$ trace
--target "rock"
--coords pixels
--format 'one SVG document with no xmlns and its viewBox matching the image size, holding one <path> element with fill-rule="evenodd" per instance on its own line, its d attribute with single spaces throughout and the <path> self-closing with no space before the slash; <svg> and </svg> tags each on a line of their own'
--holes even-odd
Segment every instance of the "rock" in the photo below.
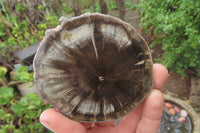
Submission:
<svg viewBox="0 0 200 133">
<path fill-rule="evenodd" d="M 40 43 L 40 42 L 37 43 L 32 45 L 25 49 L 21 51 L 17 51 L 14 53 L 15 57 L 16 57 L 22 61 L 23 61 L 23 63 L 31 65 L 29 64 L 32 64 L 33 60 L 34 57 L 38 47 Z"/>
<path fill-rule="evenodd" d="M 187 117 L 188 114 L 187 111 L 182 109 L 180 113 L 180 116 L 183 117 Z"/>
<path fill-rule="evenodd" d="M 169 108 L 172 108 L 173 106 L 171 103 L 165 102 L 165 106 Z"/>
<path fill-rule="evenodd" d="M 186 118 L 184 117 L 179 117 L 178 120 L 180 122 L 185 122 L 186 120 Z"/>
<path fill-rule="evenodd" d="M 22 95 L 22 96 L 26 96 L 26 94 L 31 93 L 35 93 L 36 91 L 35 92 L 35 87 L 33 83 L 31 82 L 29 83 L 24 83 L 17 85 L 17 86 L 19 90 Z"/>
<path fill-rule="evenodd" d="M 178 114 L 179 112 L 180 114 L 181 110 L 179 107 L 175 106 L 174 109 Z"/>
<path fill-rule="evenodd" d="M 170 110 L 169 108 L 169 113 L 173 115 L 177 114 L 176 113 L 176 112 L 172 107 Z"/>
</svg>

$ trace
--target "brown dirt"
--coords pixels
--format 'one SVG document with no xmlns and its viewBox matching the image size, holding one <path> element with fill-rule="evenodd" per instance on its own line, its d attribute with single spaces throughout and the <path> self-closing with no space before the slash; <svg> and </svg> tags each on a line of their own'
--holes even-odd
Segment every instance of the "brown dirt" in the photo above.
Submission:
<svg viewBox="0 0 200 133">
<path fill-rule="evenodd" d="M 190 78 L 189 76 L 183 77 L 182 77 L 178 74 L 174 72 L 169 72 L 169 75 L 168 80 L 164 88 L 163 87 L 163 92 L 166 93 L 172 93 L 178 97 L 184 100 L 188 100 L 189 99 L 190 91 L 191 84 L 190 83 Z"/>
</svg>

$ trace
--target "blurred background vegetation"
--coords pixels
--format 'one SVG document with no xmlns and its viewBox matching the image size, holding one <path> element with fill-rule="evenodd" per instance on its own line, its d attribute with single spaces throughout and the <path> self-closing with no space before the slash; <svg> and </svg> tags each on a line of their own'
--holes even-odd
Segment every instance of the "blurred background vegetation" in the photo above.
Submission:
<svg viewBox="0 0 200 133">
<path fill-rule="evenodd" d="M 43 103 L 37 95 L 33 93 L 22 96 L 18 89 L 18 84 L 27 83 L 33 83 L 29 87 L 34 86 L 33 81 L 33 73 L 31 65 L 27 66 L 23 66 L 23 62 L 16 58 L 15 53 L 25 49 L 34 44 L 41 41 L 44 36 L 45 31 L 50 28 L 55 28 L 59 23 L 58 19 L 62 16 L 70 18 L 86 12 L 101 12 L 105 14 L 111 14 L 131 23 L 136 20 L 139 22 L 137 28 L 138 32 L 145 36 L 149 43 L 151 48 L 161 44 L 162 48 L 162 52 L 159 52 L 160 56 L 153 61 L 166 65 L 169 70 L 175 71 L 183 76 L 191 76 L 198 77 L 200 74 L 200 28 L 200 1 L 192 0 L 139 0 L 14 0 L 0 0 L 0 88 L 0 133 L 15 132 L 13 133 L 28 132 L 34 133 L 37 132 L 49 132 L 39 123 L 38 118 L 42 111 L 50 106 Z"/>
</svg>

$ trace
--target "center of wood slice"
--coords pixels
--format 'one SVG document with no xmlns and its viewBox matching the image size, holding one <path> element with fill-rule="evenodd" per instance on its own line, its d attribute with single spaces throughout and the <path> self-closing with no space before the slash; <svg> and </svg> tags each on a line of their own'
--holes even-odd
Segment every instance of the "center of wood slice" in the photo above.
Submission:
<svg viewBox="0 0 200 133">
<path fill-rule="evenodd" d="M 99 80 L 102 81 L 104 81 L 104 77 L 103 76 L 99 76 Z"/>
</svg>

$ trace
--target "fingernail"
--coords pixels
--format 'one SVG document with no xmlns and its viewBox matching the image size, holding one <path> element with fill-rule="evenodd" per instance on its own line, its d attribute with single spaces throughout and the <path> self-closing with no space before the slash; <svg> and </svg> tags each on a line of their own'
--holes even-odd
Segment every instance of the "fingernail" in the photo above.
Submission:
<svg viewBox="0 0 200 133">
<path fill-rule="evenodd" d="M 49 118 L 48 117 L 46 114 L 47 113 L 42 112 L 42 114 L 40 116 L 40 123 L 44 125 L 46 127 L 48 127 L 49 126 L 48 121 Z"/>
</svg>

